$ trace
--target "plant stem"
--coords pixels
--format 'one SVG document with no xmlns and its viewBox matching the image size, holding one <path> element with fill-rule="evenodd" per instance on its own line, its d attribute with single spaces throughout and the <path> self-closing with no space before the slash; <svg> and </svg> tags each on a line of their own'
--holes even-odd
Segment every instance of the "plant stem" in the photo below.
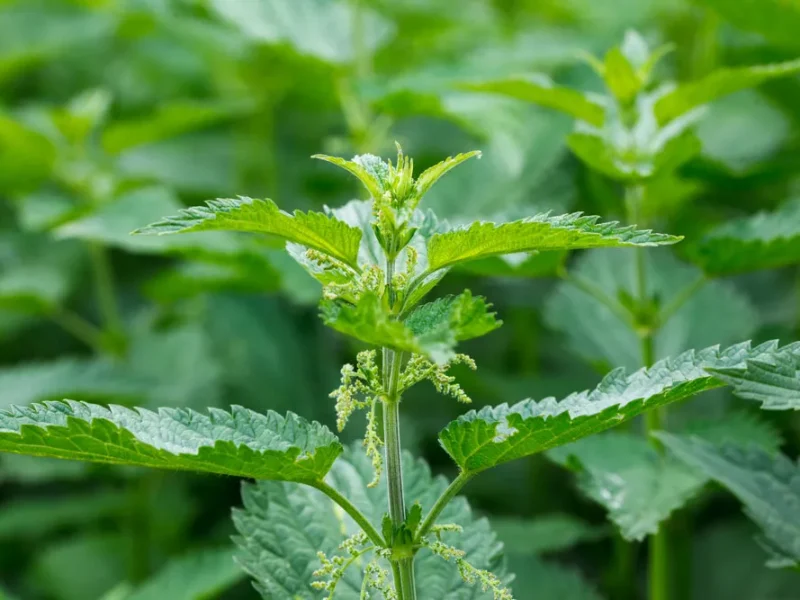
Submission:
<svg viewBox="0 0 800 600">
<path fill-rule="evenodd" d="M 95 280 L 95 290 L 98 306 L 105 328 L 112 333 L 118 333 L 122 331 L 122 322 L 115 298 L 113 275 L 105 248 L 95 243 L 90 243 L 89 248 Z"/>
<path fill-rule="evenodd" d="M 437 500 L 432 508 L 422 523 L 418 531 L 415 542 L 421 540 L 429 531 L 442 511 L 467 483 L 474 477 L 475 473 L 462 471 Z"/>
<path fill-rule="evenodd" d="M 324 481 L 306 481 L 305 484 L 317 489 L 325 494 L 345 511 L 361 528 L 374 544 L 381 547 L 386 546 L 382 537 L 361 511 L 339 492 Z"/>
<path fill-rule="evenodd" d="M 669 547 L 666 520 L 660 526 L 657 532 L 650 539 L 648 558 L 649 562 L 648 576 L 649 600 L 670 600 L 669 563 Z M 641 311 L 645 309 L 648 301 L 646 252 L 644 248 L 636 248 L 635 284 L 638 303 Z M 644 194 L 643 185 L 631 185 L 626 188 L 625 201 L 630 224 L 635 224 L 641 227 L 645 226 L 641 210 Z M 655 357 L 654 336 L 660 323 L 645 323 L 638 328 L 641 341 L 642 365 L 647 368 L 652 366 Z M 663 412 L 657 408 L 649 411 L 645 414 L 645 429 L 648 437 L 661 453 L 663 449 L 650 434 L 662 428 Z M 689 295 L 685 295 L 681 302 L 685 302 Z"/>
<path fill-rule="evenodd" d="M 60 309 L 49 316 L 55 323 L 67 332 L 99 353 L 103 350 L 102 332 L 94 325 L 79 315 L 66 309 Z"/>
</svg>

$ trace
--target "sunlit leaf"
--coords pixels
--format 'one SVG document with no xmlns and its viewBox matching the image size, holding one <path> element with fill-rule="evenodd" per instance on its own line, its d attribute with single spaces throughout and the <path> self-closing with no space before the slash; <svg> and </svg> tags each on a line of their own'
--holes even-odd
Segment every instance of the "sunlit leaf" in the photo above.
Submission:
<svg viewBox="0 0 800 600">
<path fill-rule="evenodd" d="M 0 410 L 0 451 L 57 458 L 206 472 L 261 479 L 298 480 L 317 480 L 325 475 L 341 451 L 340 443 L 325 427 L 305 420 L 291 413 L 284 417 L 272 412 L 263 415 L 236 406 L 230 413 L 212 408 L 206 416 L 187 409 L 161 409 L 157 412 L 113 406 L 109 408 L 66 400 Z"/>
<path fill-rule="evenodd" d="M 278 236 L 292 242 L 318 250 L 357 268 L 358 249 L 362 234 L 360 230 L 322 213 L 296 211 L 292 214 L 280 210 L 273 201 L 240 197 L 239 199 L 221 199 L 209 201 L 206 206 L 192 207 L 136 231 L 135 233 L 160 235 L 198 231 L 217 230 L 253 232 Z"/>
<path fill-rule="evenodd" d="M 738 0 L 734 2 L 723 0 L 702 0 L 701 2 L 711 8 L 725 19 L 739 28 L 761 34 L 767 39 L 776 43 L 792 47 L 798 47 L 798 41 L 797 32 L 800 27 L 800 4 L 793 0 Z"/>
<path fill-rule="evenodd" d="M 778 348 L 777 342 L 770 342 L 756 347 L 744 342 L 721 351 L 718 347 L 686 352 L 676 357 L 659 361 L 649 369 L 643 369 L 629 375 L 622 368 L 611 372 L 594 390 L 575 393 L 560 401 L 550 398 L 541 401 L 525 400 L 513 406 L 506 404 L 470 412 L 449 424 L 440 434 L 440 441 L 447 452 L 462 469 L 469 472 L 478 472 L 502 463 L 554 448 L 615 426 L 648 410 L 688 398 L 703 391 L 723 386 L 724 382 L 710 375 L 706 368 L 735 367 L 749 359 L 779 354 L 800 354 L 800 345 L 796 344 Z"/>
</svg>

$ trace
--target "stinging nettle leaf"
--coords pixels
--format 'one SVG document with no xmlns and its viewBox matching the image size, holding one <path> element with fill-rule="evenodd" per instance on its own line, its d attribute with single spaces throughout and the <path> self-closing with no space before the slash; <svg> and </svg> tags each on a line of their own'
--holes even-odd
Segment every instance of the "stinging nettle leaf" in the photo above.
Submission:
<svg viewBox="0 0 800 600">
<path fill-rule="evenodd" d="M 232 407 L 231 412 L 211 408 L 206 415 L 187 409 L 164 408 L 157 412 L 113 406 L 108 407 L 72 401 L 64 401 L 13 407 L 0 411 L 0 451 L 21 454 L 113 464 L 121 464 L 222 474 L 248 478 L 302 481 L 318 481 L 326 474 L 343 449 L 338 439 L 325 427 L 290 413 L 285 417 L 271 411 L 263 415 L 241 407 Z"/>
<path fill-rule="evenodd" d="M 598 223 L 598 216 L 585 216 L 580 213 L 551 216 L 548 212 L 508 223 L 478 222 L 468 226 L 433 235 L 427 243 L 428 270 L 432 272 L 459 263 L 497 255 L 525 252 L 580 249 L 600 247 L 654 246 L 679 242 L 683 237 L 657 233 L 647 230 L 638 230 L 633 226 L 620 226 L 618 222 Z"/>
<path fill-rule="evenodd" d="M 743 366 L 724 368 L 709 368 L 712 374 L 732 386 L 734 393 L 741 398 L 762 402 L 761 408 L 767 410 L 800 410 L 800 355 L 789 353 L 783 353 L 746 360 Z"/>
<path fill-rule="evenodd" d="M 175 216 L 169 217 L 135 231 L 136 234 L 155 234 L 159 235 L 209 230 L 239 231 L 270 234 L 319 251 L 339 260 L 357 269 L 358 250 L 362 231 L 324 213 L 295 211 L 293 215 L 281 210 L 273 201 L 241 197 L 237 199 L 220 199 L 208 201 L 205 206 L 192 207 L 181 211 Z"/>
<path fill-rule="evenodd" d="M 324 322 L 333 329 L 372 345 L 386 347 L 399 351 L 425 355 L 435 362 L 442 364 L 453 358 L 456 342 L 484 335 L 502 325 L 483 298 L 473 296 L 468 290 L 459 295 L 443 298 L 418 307 L 403 321 L 398 320 L 390 314 L 381 301 L 374 293 L 364 293 L 355 305 L 339 301 L 324 300 L 321 305 L 321 312 Z"/>
<path fill-rule="evenodd" d="M 540 402 L 524 400 L 513 406 L 506 404 L 470 412 L 449 424 L 440 434 L 440 442 L 457 464 L 466 472 L 478 472 L 505 462 L 551 449 L 612 427 L 648 410 L 682 400 L 706 390 L 724 386 L 725 382 L 711 375 L 706 369 L 742 366 L 747 359 L 760 358 L 778 354 L 800 355 L 800 342 L 779 348 L 776 340 L 754 347 L 748 341 L 722 350 L 716 346 L 697 351 L 692 350 L 675 357 L 656 362 L 650 369 L 642 369 L 630 375 L 623 369 L 612 370 L 594 390 L 575 393 L 560 401 L 550 397 Z"/>
<path fill-rule="evenodd" d="M 691 258 L 708 273 L 713 275 L 732 274 L 770 268 L 775 268 L 800 262 L 800 199 L 794 199 L 773 212 L 762 212 L 752 216 L 725 223 L 708 233 L 703 239 L 689 247 L 688 251 Z"/>
<path fill-rule="evenodd" d="M 703 472 L 726 487 L 742 501 L 749 516 L 760 525 L 765 535 L 764 546 L 772 556 L 767 566 L 797 568 L 800 563 L 800 465 L 783 455 L 773 456 L 759 449 L 751 447 L 746 448 L 730 445 L 716 446 L 693 436 L 683 436 L 658 431 L 657 436 L 680 460 Z"/>
<path fill-rule="evenodd" d="M 655 104 L 654 110 L 659 123 L 664 124 L 698 107 L 740 90 L 755 87 L 772 79 L 788 76 L 800 72 L 800 59 L 767 65 L 726 68 L 717 70 L 699 80 L 679 85 L 663 94 Z"/>
<path fill-rule="evenodd" d="M 534 103 L 548 108 L 555 109 L 579 120 L 587 122 L 595 126 L 602 126 L 605 118 L 605 107 L 588 96 L 576 90 L 555 85 L 546 75 L 536 74 L 525 77 L 516 77 L 502 80 L 473 83 L 463 83 L 460 87 L 473 91 L 495 93 Z"/>
</svg>

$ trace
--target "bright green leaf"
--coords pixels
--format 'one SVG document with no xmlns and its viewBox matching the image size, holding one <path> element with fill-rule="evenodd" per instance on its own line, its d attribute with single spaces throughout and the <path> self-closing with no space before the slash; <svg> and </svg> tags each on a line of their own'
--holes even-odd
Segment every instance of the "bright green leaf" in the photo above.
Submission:
<svg viewBox="0 0 800 600">
<path fill-rule="evenodd" d="M 125 464 L 158 468 L 197 471 L 260 479 L 297 480 L 318 480 L 325 475 L 343 448 L 327 428 L 289 413 L 285 418 L 273 412 L 262 415 L 240 407 L 233 407 L 231 413 L 211 408 L 207 416 L 187 409 L 133 410 L 116 406 L 110 408 L 71 401 L 36 404 L 29 407 L 13 407 L 0 411 L 0 451 L 22 454 L 114 464 Z"/>
<path fill-rule="evenodd" d="M 665 93 L 655 104 L 655 114 L 660 124 L 664 124 L 698 107 L 735 92 L 757 86 L 772 79 L 788 76 L 800 72 L 800 59 L 791 61 L 759 66 L 721 68 L 698 80 L 679 85 Z"/>
<path fill-rule="evenodd" d="M 800 521 L 796 518 L 800 511 L 800 466 L 783 455 L 773 456 L 753 447 L 746 448 L 730 445 L 719 447 L 695 437 L 687 437 L 661 432 L 656 435 L 680 460 L 703 472 L 726 487 L 740 499 L 745 506 L 747 514 L 763 529 L 765 546 L 772 556 L 768 564 L 775 567 L 800 567 Z"/>
<path fill-rule="evenodd" d="M 591 97 L 573 89 L 557 86 L 545 75 L 537 74 L 522 78 L 518 77 L 502 80 L 473 83 L 465 83 L 460 86 L 473 91 L 495 93 L 530 102 L 565 113 L 575 118 L 589 123 L 595 126 L 602 126 L 605 116 L 605 109 L 603 105 Z"/>
<path fill-rule="evenodd" d="M 321 306 L 323 320 L 327 325 L 340 332 L 372 345 L 392 348 L 398 351 L 425 355 L 437 363 L 445 363 L 454 356 L 453 349 L 458 341 L 469 339 L 487 334 L 502 324 L 494 318 L 495 313 L 489 312 L 490 306 L 480 297 L 474 297 L 468 290 L 458 296 L 451 296 L 417 307 L 403 323 L 390 314 L 376 294 L 366 292 L 355 305 L 339 301 L 324 300 Z"/>
<path fill-rule="evenodd" d="M 497 255 L 550 250 L 568 250 L 598 247 L 653 246 L 677 243 L 682 237 L 655 233 L 649 230 L 638 230 L 633 226 L 620 226 L 617 222 L 597 223 L 599 217 L 574 213 L 558 216 L 543 214 L 507 223 L 477 222 L 468 226 L 433 235 L 428 242 L 428 271 L 432 272 L 458 263 Z"/>
<path fill-rule="evenodd" d="M 478 472 L 505 462 L 554 448 L 615 426 L 649 410 L 691 397 L 703 391 L 723 386 L 724 382 L 710 375 L 705 369 L 743 365 L 745 360 L 779 354 L 800 355 L 800 344 L 788 345 L 779 349 L 776 341 L 754 347 L 745 342 L 720 351 L 719 347 L 686 352 L 676 357 L 659 361 L 652 367 L 627 375 L 624 369 L 618 369 L 606 376 L 594 390 L 575 393 L 560 401 L 550 398 L 541 401 L 525 400 L 513 406 L 505 404 L 470 412 L 449 424 L 440 434 L 440 442 L 456 463 L 465 471 Z"/>
<path fill-rule="evenodd" d="M 693 260 L 707 272 L 715 275 L 737 273 L 777 267 L 800 263 L 800 199 L 793 199 L 774 212 L 762 212 L 752 216 L 727 222 L 714 229 L 688 249 Z"/>
<path fill-rule="evenodd" d="M 708 6 L 718 13 L 726 20 L 743 30 L 759 33 L 772 42 L 796 48 L 800 43 L 797 33 L 800 28 L 800 4 L 795 0 L 702 0 L 702 3 Z"/>
<path fill-rule="evenodd" d="M 280 210 L 273 201 L 241 197 L 237 199 L 221 199 L 209 201 L 205 207 L 199 206 L 180 211 L 176 216 L 166 218 L 141 229 L 134 233 L 161 235 L 165 234 L 212 230 L 242 231 L 274 235 L 325 253 L 353 267 L 357 267 L 358 250 L 362 234 L 360 230 L 322 213 L 296 211 L 292 214 Z"/>
</svg>

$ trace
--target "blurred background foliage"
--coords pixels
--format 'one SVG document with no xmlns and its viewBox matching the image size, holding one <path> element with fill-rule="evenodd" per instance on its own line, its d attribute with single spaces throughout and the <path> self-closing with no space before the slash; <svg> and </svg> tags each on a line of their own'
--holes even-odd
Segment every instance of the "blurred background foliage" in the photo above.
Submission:
<svg viewBox="0 0 800 600">
<path fill-rule="evenodd" d="M 164 237 L 129 237 L 129 231 L 211 197 L 238 195 L 274 198 L 284 209 L 336 206 L 363 193 L 351 180 L 309 157 L 312 153 L 392 155 L 397 139 L 422 169 L 456 152 L 480 148 L 484 157 L 449 174 L 424 201 L 450 222 L 578 210 L 624 220 L 623 195 L 619 185 L 582 165 L 566 148 L 570 118 L 514 99 L 459 90 L 464 82 L 537 71 L 585 91 L 600 91 L 602 83 L 580 56 L 603 53 L 635 27 L 652 46 L 670 42 L 677 48 L 658 65 L 658 79 L 690 80 L 720 67 L 789 60 L 800 54 L 800 4 L 775 0 L 381 0 L 0 0 L 0 407 L 66 397 L 127 405 L 207 407 L 240 404 L 258 410 L 292 411 L 332 425 L 334 408 L 327 395 L 358 347 L 322 327 L 315 313 L 320 290 L 273 242 L 221 233 Z M 6 456 L 0 457 L 0 598 L 29 600 L 256 598 L 230 557 L 230 507 L 239 504 L 239 482 Z M 465 345 L 480 370 L 458 372 L 476 405 L 564 395 L 593 385 L 614 366 L 640 367 L 636 336 L 574 286 L 554 276 L 564 265 L 616 296 L 631 286 L 632 252 L 602 251 L 568 256 L 548 255 L 510 263 L 476 264 L 446 277 L 440 293 L 468 288 L 493 300 L 506 325 L 494 335 Z M 476 509 L 492 519 L 506 544 L 519 599 L 553 600 L 644 597 L 644 545 L 635 543 L 623 551 L 603 510 L 578 491 L 593 486 L 585 471 L 577 482 L 556 454 L 507 464 L 476 479 L 465 491 Z M 696 130 L 704 150 L 682 168 L 648 187 L 647 220 L 655 229 L 696 239 L 721 222 L 774 209 L 800 194 L 800 79 L 793 77 L 729 96 L 709 107 Z M 670 523 L 680 546 L 671 567 L 684 599 L 787 600 L 800 598 L 798 575 L 769 570 L 737 501 L 711 486 Z M 792 266 L 713 281 L 673 315 L 656 340 L 657 358 L 716 343 L 800 337 L 800 271 Z M 464 409 L 423 387 L 404 401 L 403 443 L 447 476 L 453 470 L 435 440 L 440 428 Z M 649 253 L 656 297 L 665 302 L 696 276 L 681 248 Z M 753 412 L 726 393 L 706 395 L 672 412 L 670 423 L 731 418 L 728 407 Z M 800 451 L 800 415 L 761 413 L 761 427 L 778 430 L 791 457 Z M 187 587 L 181 572 L 204 573 Z"/>
</svg>

